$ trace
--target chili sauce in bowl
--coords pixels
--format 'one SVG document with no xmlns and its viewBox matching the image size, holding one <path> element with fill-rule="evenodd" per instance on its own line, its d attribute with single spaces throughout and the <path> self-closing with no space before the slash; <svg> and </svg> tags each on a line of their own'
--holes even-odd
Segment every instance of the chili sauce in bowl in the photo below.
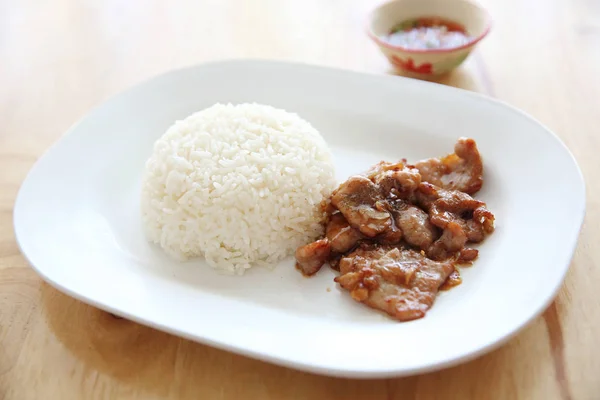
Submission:
<svg viewBox="0 0 600 400">
<path fill-rule="evenodd" d="M 386 41 L 391 45 L 413 50 L 442 49 L 450 49 L 466 45 L 475 38 L 468 34 L 463 26 L 453 21 L 435 17 L 422 17 L 405 21 L 395 26 L 388 35 L 383 36 L 382 39 Z"/>
<path fill-rule="evenodd" d="M 408 76 L 429 79 L 447 73 L 461 64 L 469 55 L 473 48 L 489 33 L 491 26 L 491 19 L 487 11 L 472 0 L 393 0 L 376 8 L 370 15 L 368 33 L 384 55 L 397 70 Z"/>
</svg>

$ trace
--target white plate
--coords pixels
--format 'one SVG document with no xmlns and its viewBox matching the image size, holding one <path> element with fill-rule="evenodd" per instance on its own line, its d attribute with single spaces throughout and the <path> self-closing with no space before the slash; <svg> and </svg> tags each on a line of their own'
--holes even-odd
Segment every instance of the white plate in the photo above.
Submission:
<svg viewBox="0 0 600 400">
<path fill-rule="evenodd" d="M 432 370 L 470 359 L 502 343 L 540 313 L 554 297 L 568 269 L 583 218 L 585 206 L 584 183 L 575 160 L 555 135 L 527 115 L 502 103 L 469 92 L 421 81 L 276 62 L 232 61 L 198 66 L 165 74 L 118 95 L 92 111 L 36 163 L 20 189 L 14 213 L 16 236 L 23 253 L 41 276 L 52 285 L 78 299 L 127 318 L 183 337 L 285 366 L 324 374 L 353 377 L 397 376 Z M 463 284 L 441 295 L 424 319 L 400 324 L 356 302 L 336 287 L 331 269 L 325 268 L 313 278 L 304 278 L 294 269 L 291 257 L 273 270 L 251 269 L 244 277 L 220 276 L 200 260 L 180 264 L 167 258 L 161 250 L 147 243 L 142 234 L 138 205 L 141 173 L 154 141 L 176 120 L 216 102 L 262 102 L 296 112 L 319 128 L 335 154 L 339 180 L 381 160 L 416 159 L 450 153 L 458 136 L 475 137 L 485 161 L 485 184 L 478 197 L 485 201 L 497 217 L 497 230 L 480 248 L 480 257 L 473 267 L 463 270 Z"/>
</svg>

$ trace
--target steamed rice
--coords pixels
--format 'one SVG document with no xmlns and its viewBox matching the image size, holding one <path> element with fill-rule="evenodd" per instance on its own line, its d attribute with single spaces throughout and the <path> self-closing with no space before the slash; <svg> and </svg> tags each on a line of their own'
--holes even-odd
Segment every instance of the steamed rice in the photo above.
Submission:
<svg viewBox="0 0 600 400">
<path fill-rule="evenodd" d="M 169 255 L 181 260 L 202 255 L 212 267 L 228 273 L 242 273 L 253 265 L 271 265 L 293 253 L 297 247 L 313 240 L 323 234 L 321 201 L 328 198 L 335 186 L 332 156 L 324 140 L 315 128 L 297 115 L 268 106 L 255 104 L 227 105 L 217 104 L 175 123 L 155 144 L 153 154 L 147 162 L 143 180 L 141 208 L 145 231 L 149 240 L 160 245 Z"/>
</svg>

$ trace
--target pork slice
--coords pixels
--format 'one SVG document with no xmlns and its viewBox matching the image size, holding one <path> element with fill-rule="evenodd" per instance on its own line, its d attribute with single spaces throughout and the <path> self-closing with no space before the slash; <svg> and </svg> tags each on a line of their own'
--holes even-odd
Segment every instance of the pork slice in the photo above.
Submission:
<svg viewBox="0 0 600 400">
<path fill-rule="evenodd" d="M 438 291 L 440 287 L 454 269 L 453 263 L 449 261 L 439 262 L 428 259 L 424 254 L 416 251 L 387 246 L 382 246 L 372 249 L 360 247 L 340 261 L 340 276 L 334 279 L 343 288 L 349 291 L 353 299 L 363 303 L 372 308 L 378 309 L 385 312 L 399 321 L 405 321 L 422 318 L 434 302 Z"/>
<path fill-rule="evenodd" d="M 341 254 L 353 249 L 364 236 L 360 232 L 360 231 L 352 227 L 341 213 L 333 214 L 326 228 L 326 236 L 330 244 L 332 252 Z"/>
<path fill-rule="evenodd" d="M 484 240 L 486 236 L 494 231 L 494 216 L 486 207 L 485 203 L 472 197 L 468 194 L 457 190 L 446 190 L 427 182 L 422 182 L 416 194 L 417 203 L 428 212 L 430 223 L 443 230 L 442 236 L 428 248 L 427 253 L 430 257 L 438 260 L 452 256 L 467 243 L 478 243 Z"/>
<path fill-rule="evenodd" d="M 424 250 L 428 248 L 439 235 L 436 227 L 430 223 L 428 214 L 418 207 L 403 200 L 397 200 L 392 203 L 392 213 L 396 224 L 402 232 L 404 240 L 409 244 Z"/>
<path fill-rule="evenodd" d="M 320 270 L 320 269 L 328 260 L 331 250 L 330 242 L 326 239 L 321 239 L 300 247 L 295 251 L 296 266 L 305 276 L 309 276 L 313 275 Z"/>
<path fill-rule="evenodd" d="M 441 158 L 431 158 L 417 162 L 415 166 L 420 172 L 422 181 L 427 182 L 448 190 L 458 190 L 469 194 L 473 194 L 480 190 L 483 184 L 483 163 L 475 141 L 470 138 L 460 138 L 455 145 L 453 153 Z"/>
<path fill-rule="evenodd" d="M 380 188 L 367 178 L 363 176 L 354 176 L 343 182 L 333 195 L 331 201 L 332 205 L 338 209 L 343 215 L 351 226 L 358 230 L 364 235 L 371 238 L 376 236 L 384 232 L 390 228 L 391 224 L 391 217 L 389 213 L 379 205 L 384 199 L 381 193 Z"/>
</svg>

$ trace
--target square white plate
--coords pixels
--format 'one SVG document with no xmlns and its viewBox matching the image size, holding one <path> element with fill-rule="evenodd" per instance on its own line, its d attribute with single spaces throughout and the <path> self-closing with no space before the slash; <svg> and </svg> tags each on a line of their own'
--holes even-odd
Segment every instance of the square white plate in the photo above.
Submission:
<svg viewBox="0 0 600 400">
<path fill-rule="evenodd" d="M 233 61 L 202 65 L 168 73 L 128 90 L 90 112 L 37 162 L 20 189 L 14 213 L 15 234 L 23 253 L 44 280 L 75 298 L 135 321 L 203 343 L 283 365 L 324 374 L 353 377 L 372 377 L 405 375 L 444 367 L 475 357 L 507 340 L 548 305 L 560 287 L 573 253 L 585 210 L 584 182 L 576 162 L 558 138 L 539 123 L 518 110 L 476 94 L 440 85 L 396 77 L 376 76 L 304 65 L 259 61 Z M 334 272 L 325 267 L 314 278 L 304 278 L 294 267 L 291 257 L 271 271 L 254 267 L 244 277 L 219 275 L 199 259 L 181 264 L 170 259 L 143 237 L 138 206 L 141 174 L 154 142 L 174 121 L 217 102 L 259 102 L 296 112 L 319 129 L 333 151 L 340 181 L 380 160 L 418 159 L 452 152 L 455 139 L 465 135 L 476 139 L 485 162 L 485 184 L 476 197 L 486 201 L 497 218 L 497 230 L 480 248 L 480 257 L 471 268 L 463 270 L 463 284 L 441 295 L 425 318 L 407 323 L 398 323 L 356 302 L 333 283 Z"/>
</svg>

